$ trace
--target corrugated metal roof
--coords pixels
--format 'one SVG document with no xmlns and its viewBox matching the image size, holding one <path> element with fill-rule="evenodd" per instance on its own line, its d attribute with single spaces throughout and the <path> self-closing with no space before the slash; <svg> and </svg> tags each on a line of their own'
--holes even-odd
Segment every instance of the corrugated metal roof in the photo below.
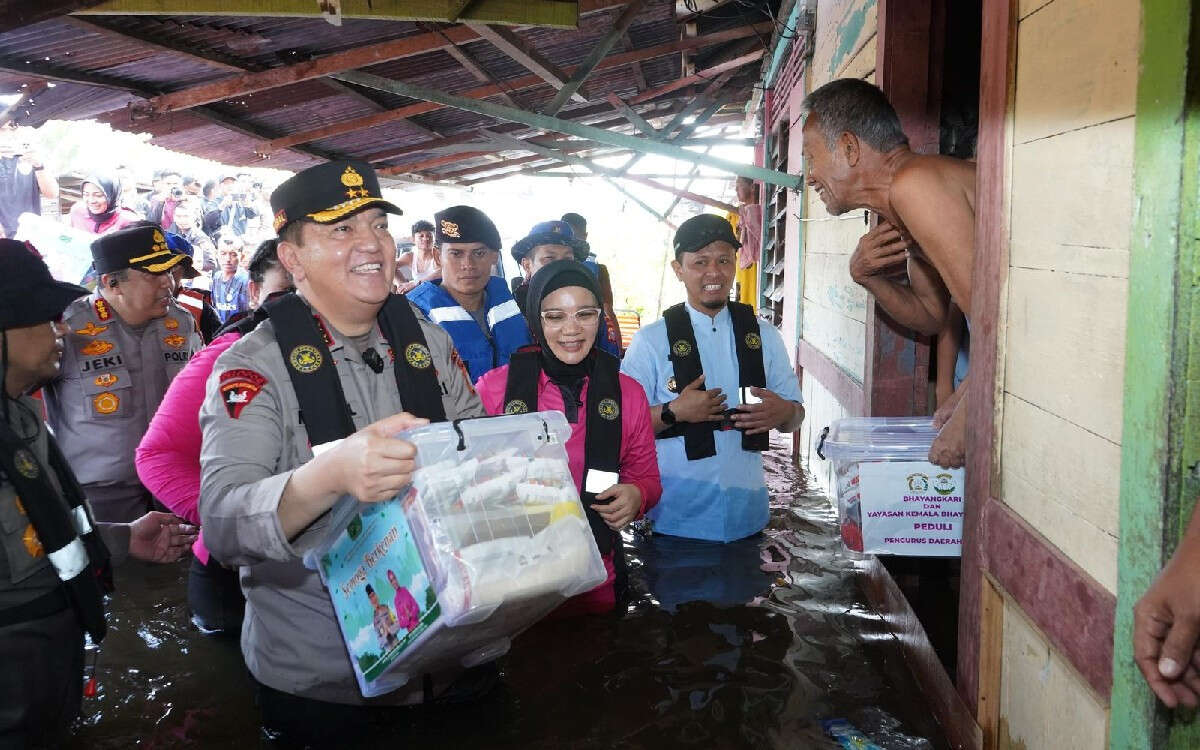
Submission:
<svg viewBox="0 0 1200 750">
<path fill-rule="evenodd" d="M 0 34 L 0 89 L 16 91 L 20 83 L 38 80 L 29 70 L 60 81 L 28 101 L 14 114 L 18 123 L 35 125 L 50 119 L 97 118 L 123 130 L 149 133 L 154 144 L 233 164 L 262 163 L 258 154 L 266 140 L 344 123 L 414 102 L 404 97 L 366 89 L 348 91 L 319 79 L 243 94 L 204 107 L 249 133 L 214 122 L 200 109 L 144 119 L 127 106 L 143 100 L 123 87 L 147 96 L 182 90 L 229 76 L 287 66 L 342 51 L 448 28 L 449 25 L 348 19 L 339 29 L 319 19 L 148 15 L 56 18 Z M 358 157 L 437 142 L 437 136 L 453 136 L 507 124 L 502 121 L 450 107 L 305 143 L 271 156 L 270 167 L 302 168 L 318 158 L 298 151 L 306 149 Z M 530 71 L 484 39 L 460 45 L 493 80 L 482 82 L 441 49 L 367 67 L 368 72 L 456 94 L 490 84 L 530 77 Z M 579 29 L 524 28 L 515 30 L 531 46 L 562 69 L 581 63 L 605 37 L 622 11 L 620 5 L 581 18 Z M 647 0 L 628 32 L 628 39 L 636 50 L 681 38 L 672 0 Z M 633 65 L 622 65 L 594 71 L 585 83 L 592 105 L 566 104 L 561 116 L 601 102 L 610 91 L 627 98 L 642 91 Z M 679 52 L 660 56 L 639 63 L 647 85 L 654 89 L 682 75 Z M 525 110 L 541 111 L 556 92 L 548 83 L 513 91 L 512 97 Z M 465 157 L 432 170 L 430 175 L 483 166 L 491 162 L 487 157 Z M 713 46 L 695 53 L 697 61 L 727 55 L 745 40 Z M 418 148 L 386 163 L 417 163 L 445 154 Z M 732 81 L 727 92 L 749 95 L 744 82 Z M 620 39 L 610 55 L 629 49 Z"/>
</svg>

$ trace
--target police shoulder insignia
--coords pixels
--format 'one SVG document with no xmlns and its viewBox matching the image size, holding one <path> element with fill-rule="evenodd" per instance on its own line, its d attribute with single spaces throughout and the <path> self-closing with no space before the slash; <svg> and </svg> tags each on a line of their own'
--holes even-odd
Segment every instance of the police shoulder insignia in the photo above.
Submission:
<svg viewBox="0 0 1200 750">
<path fill-rule="evenodd" d="M 164 327 L 168 330 L 177 330 L 179 327 L 179 321 L 173 318 L 168 317 L 164 319 Z"/>
<path fill-rule="evenodd" d="M 761 348 L 761 339 L 758 333 L 750 332 L 745 335 L 744 340 L 747 347 L 752 350 L 757 350 Z"/>
<path fill-rule="evenodd" d="M 676 356 L 683 357 L 689 356 L 692 352 L 692 346 L 688 341 L 681 339 L 676 341 L 672 345 L 672 351 Z"/>
<path fill-rule="evenodd" d="M 268 382 L 266 377 L 255 371 L 247 369 L 233 369 L 223 372 L 219 379 L 219 389 L 221 393 L 223 402 L 230 417 L 235 419 L 239 417 L 241 412 L 261 391 L 264 385 Z"/>
<path fill-rule="evenodd" d="M 432 365 L 432 358 L 428 349 L 425 345 L 418 343 L 411 343 L 405 347 L 405 358 L 409 365 L 418 369 L 426 369 Z"/>
<path fill-rule="evenodd" d="M 98 297 L 94 303 L 94 308 L 96 315 L 100 321 L 107 321 L 112 317 L 112 313 L 107 301 L 100 297 Z"/>
<path fill-rule="evenodd" d="M 23 448 L 17 450 L 14 456 L 14 464 L 17 471 L 23 476 L 30 479 L 36 478 L 40 472 L 40 468 L 33 455 L 28 449 Z"/>
<path fill-rule="evenodd" d="M 103 387 L 109 387 L 115 384 L 119 381 L 119 377 L 111 373 L 103 373 L 95 377 L 93 381 L 96 386 Z"/>
<path fill-rule="evenodd" d="M 181 335 L 175 334 L 164 338 L 163 342 L 167 345 L 175 349 L 181 348 L 187 341 L 187 339 Z"/>
<path fill-rule="evenodd" d="M 96 395 L 93 399 L 93 405 L 97 413 L 106 415 L 114 413 L 118 410 L 120 403 L 120 398 L 115 394 L 110 392 L 106 392 Z"/>
<path fill-rule="evenodd" d="M 74 329 L 75 334 L 87 336 L 95 336 L 108 330 L 108 326 L 96 326 L 92 321 L 88 321 L 85 326 L 79 329 Z"/>
<path fill-rule="evenodd" d="M 517 399 L 513 399 L 505 404 L 504 411 L 505 414 L 518 414 L 527 413 L 529 409 L 528 405 L 523 400 Z"/>
<path fill-rule="evenodd" d="M 37 558 L 45 554 L 44 548 L 31 522 L 27 526 L 22 535 L 22 541 L 25 548 L 30 557 Z"/>
<path fill-rule="evenodd" d="M 617 419 L 620 414 L 620 407 L 614 399 L 610 398 L 604 398 L 598 404 L 597 409 L 600 416 L 607 420 L 611 421 Z"/>
<path fill-rule="evenodd" d="M 282 227 L 286 225 L 288 220 L 285 210 L 281 209 L 274 215 L 273 222 L 273 228 L 278 232 Z"/>
<path fill-rule="evenodd" d="M 292 367 L 299 372 L 306 374 L 312 373 L 318 370 L 323 363 L 323 358 L 317 347 L 305 344 L 294 347 L 289 356 L 289 361 Z"/>
<path fill-rule="evenodd" d="M 454 238 L 460 238 L 459 224 L 446 220 L 441 220 L 441 232 L 444 236 Z"/>
<path fill-rule="evenodd" d="M 164 243 L 165 239 L 164 235 L 159 231 L 155 230 L 153 234 L 153 239 L 154 243 Z"/>
<path fill-rule="evenodd" d="M 106 340 L 95 340 L 83 347 L 79 350 L 81 354 L 89 356 L 97 356 L 105 354 L 114 348 L 114 344 Z"/>
</svg>

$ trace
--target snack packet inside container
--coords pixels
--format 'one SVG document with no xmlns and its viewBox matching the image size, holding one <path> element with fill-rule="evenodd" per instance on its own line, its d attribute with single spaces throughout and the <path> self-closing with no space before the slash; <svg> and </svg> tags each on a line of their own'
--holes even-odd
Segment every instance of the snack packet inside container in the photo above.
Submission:
<svg viewBox="0 0 1200 750">
<path fill-rule="evenodd" d="M 411 486 L 390 501 L 365 505 L 344 497 L 332 512 L 329 537 L 305 561 L 318 570 L 328 590 L 363 694 L 370 697 L 398 689 L 415 675 L 456 665 L 467 667 L 495 659 L 507 651 L 512 638 L 567 600 L 602 583 L 607 576 L 569 470 L 565 446 L 571 430 L 562 413 L 551 411 L 432 424 L 400 434 L 417 447 L 417 466 Z"/>
</svg>

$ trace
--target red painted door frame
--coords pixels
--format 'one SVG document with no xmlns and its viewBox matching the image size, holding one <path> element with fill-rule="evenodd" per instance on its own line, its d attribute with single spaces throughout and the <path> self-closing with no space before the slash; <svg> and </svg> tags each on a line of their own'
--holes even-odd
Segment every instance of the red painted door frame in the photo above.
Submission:
<svg viewBox="0 0 1200 750">
<path fill-rule="evenodd" d="M 878 0 L 876 80 L 896 110 L 913 149 L 919 153 L 937 153 L 939 148 L 942 52 L 945 26 L 944 0 Z M 866 314 L 866 357 L 864 373 L 865 406 L 868 416 L 906 416 L 928 413 L 930 345 L 927 338 L 897 324 L 871 300 Z"/>
</svg>

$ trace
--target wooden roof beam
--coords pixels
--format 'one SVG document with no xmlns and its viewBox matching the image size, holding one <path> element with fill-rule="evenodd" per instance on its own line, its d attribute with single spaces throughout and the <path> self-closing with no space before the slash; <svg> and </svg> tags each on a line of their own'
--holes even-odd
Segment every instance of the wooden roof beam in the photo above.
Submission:
<svg viewBox="0 0 1200 750">
<path fill-rule="evenodd" d="M 556 115 L 568 99 L 574 96 L 579 90 L 585 80 L 619 40 L 624 36 L 635 18 L 642 9 L 645 0 L 632 0 L 625 8 L 605 37 L 594 47 L 582 63 L 576 68 L 571 77 L 559 91 L 554 98 L 543 110 L 543 114 Z"/>
<path fill-rule="evenodd" d="M 386 112 L 352 119 L 322 127 L 289 135 L 266 144 L 263 153 L 268 154 L 274 150 L 373 127 L 404 118 L 441 109 L 443 105 L 430 102 L 422 102 Z M 750 37 L 774 27 L 769 23 L 761 23 L 726 30 L 688 40 L 680 40 L 607 57 L 597 65 L 597 69 L 606 69 L 677 52 L 685 45 L 703 46 Z M 542 84 L 539 76 L 532 75 L 474 88 L 458 95 L 474 99 L 484 99 L 502 93 L 511 92 Z"/>
<path fill-rule="evenodd" d="M 592 0 L 586 3 L 555 0 L 476 0 L 466 3 L 461 0 L 405 0 L 401 2 L 380 2 L 376 0 L 340 0 L 340 14 L 343 19 L 363 19 L 385 21 L 471 21 L 481 23 L 542 26 L 568 29 L 577 28 L 580 12 L 621 4 L 612 0 Z M 324 17 L 313 0 L 108 0 L 83 11 L 94 14 L 117 15 L 205 15 L 247 17 L 291 17 L 314 18 Z"/>
<path fill-rule="evenodd" d="M 555 88 L 561 91 L 568 83 L 571 76 L 535 49 L 532 45 L 507 28 L 480 24 L 467 24 L 473 31 L 496 47 L 506 55 Z M 589 100 L 587 95 L 577 91 L 569 95 L 574 101 L 585 103 Z"/>
<path fill-rule="evenodd" d="M 762 48 L 700 71 L 690 76 L 686 76 L 664 85 L 644 92 L 630 99 L 627 103 L 634 104 L 641 103 L 694 84 L 709 82 L 713 77 L 723 72 L 734 71 L 748 64 L 761 60 L 765 52 Z"/>
<path fill-rule="evenodd" d="M 735 162 L 686 150 L 675 145 L 602 129 L 562 119 L 524 111 L 489 102 L 448 94 L 438 90 L 391 80 L 360 72 L 339 75 L 339 79 L 398 95 L 416 98 L 499 119 L 522 123 L 535 128 L 559 132 L 613 146 L 658 154 L 690 163 L 702 163 L 742 176 L 772 184 L 795 188 L 801 184 L 801 179 L 797 176 L 749 164 Z M 499 134 L 492 137 L 507 137 Z"/>
<path fill-rule="evenodd" d="M 649 88 L 644 72 L 640 62 L 633 62 L 630 66 L 633 74 L 637 82 L 637 92 L 641 93 Z M 626 50 L 632 50 L 636 48 L 627 32 L 622 36 L 623 44 Z"/>
</svg>

